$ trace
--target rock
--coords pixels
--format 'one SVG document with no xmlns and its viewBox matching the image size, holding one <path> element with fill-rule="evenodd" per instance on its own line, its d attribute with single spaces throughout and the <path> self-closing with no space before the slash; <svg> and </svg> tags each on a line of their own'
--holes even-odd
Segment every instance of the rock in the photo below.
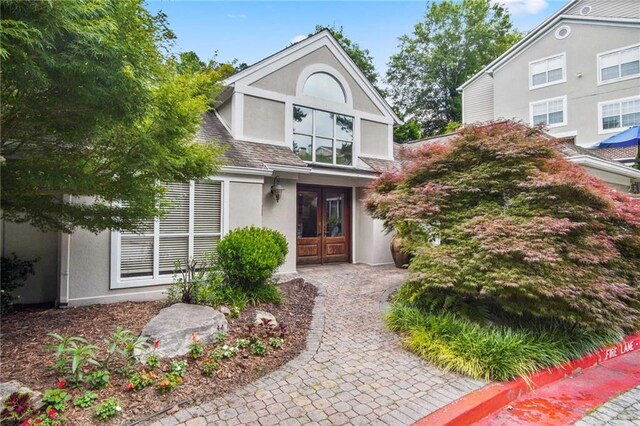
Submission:
<svg viewBox="0 0 640 426">
<path fill-rule="evenodd" d="M 42 392 L 34 391 L 17 381 L 13 380 L 12 381 L 0 383 L 0 406 L 4 406 L 6 399 L 14 393 L 27 393 L 31 394 L 31 402 L 35 410 L 42 408 L 45 405 L 42 401 Z"/>
<path fill-rule="evenodd" d="M 270 313 L 265 311 L 257 310 L 256 313 L 256 317 L 254 323 L 257 327 L 263 325 L 274 328 L 278 327 L 278 323 L 274 315 Z"/>
<path fill-rule="evenodd" d="M 192 333 L 195 333 L 202 344 L 206 344 L 217 340 L 219 332 L 226 332 L 228 325 L 226 318 L 221 312 L 210 307 L 190 304 L 177 303 L 161 310 L 156 316 L 149 321 L 142 331 L 141 336 L 146 337 L 148 349 L 137 354 L 143 362 L 147 354 L 153 352 L 159 356 L 170 358 L 187 354 L 192 341 Z M 154 352 L 153 345 L 156 340 L 159 340 L 159 346 Z"/>
<path fill-rule="evenodd" d="M 230 309 L 225 306 L 220 306 L 218 309 L 220 312 L 226 316 L 230 315 L 231 313 Z"/>
</svg>

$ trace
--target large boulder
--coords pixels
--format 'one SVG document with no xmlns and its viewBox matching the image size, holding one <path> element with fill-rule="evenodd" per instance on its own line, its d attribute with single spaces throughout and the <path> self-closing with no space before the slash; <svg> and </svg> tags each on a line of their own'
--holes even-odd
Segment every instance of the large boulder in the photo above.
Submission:
<svg viewBox="0 0 640 426">
<path fill-rule="evenodd" d="M 183 355 L 187 353 L 192 342 L 192 334 L 195 333 L 202 344 L 214 342 L 219 337 L 218 333 L 227 331 L 228 324 L 224 314 L 210 307 L 190 304 L 178 303 L 163 309 L 153 318 L 147 324 L 142 331 L 141 336 L 147 338 L 148 350 L 138 354 L 144 359 L 148 351 L 152 351 L 161 357 L 174 357 Z M 159 340 L 158 349 L 153 349 L 155 340 Z"/>
</svg>

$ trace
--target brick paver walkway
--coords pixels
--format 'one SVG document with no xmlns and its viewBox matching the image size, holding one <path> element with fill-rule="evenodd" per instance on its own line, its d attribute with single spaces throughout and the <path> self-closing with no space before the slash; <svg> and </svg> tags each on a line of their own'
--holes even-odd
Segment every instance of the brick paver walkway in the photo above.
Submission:
<svg viewBox="0 0 640 426">
<path fill-rule="evenodd" d="M 302 269 L 299 274 L 319 287 L 320 293 L 314 309 L 314 315 L 306 351 L 279 370 L 235 391 L 201 405 L 184 409 L 153 424 L 168 426 L 184 423 L 189 426 L 212 424 L 288 425 L 311 424 L 329 425 L 356 424 L 400 425 L 409 424 L 462 396 L 481 387 L 485 383 L 442 371 L 425 363 L 401 347 L 398 337 L 384 328 L 381 307 L 386 290 L 401 283 L 405 272 L 388 266 L 378 267 L 343 264 Z"/>
<path fill-rule="evenodd" d="M 610 425 L 615 426 L 630 425 L 628 426 L 636 425 L 640 426 L 640 385 L 617 397 L 610 400 L 576 423 L 575 426 L 581 426 Z"/>
</svg>

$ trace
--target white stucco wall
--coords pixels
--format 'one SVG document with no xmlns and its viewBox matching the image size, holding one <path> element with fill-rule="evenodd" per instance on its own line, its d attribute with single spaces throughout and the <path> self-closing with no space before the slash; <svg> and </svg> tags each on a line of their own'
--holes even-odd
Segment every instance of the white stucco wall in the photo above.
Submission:
<svg viewBox="0 0 640 426">
<path fill-rule="evenodd" d="M 39 257 L 39 261 L 34 264 L 35 275 L 30 275 L 24 285 L 13 292 L 15 303 L 33 304 L 42 303 L 53 303 L 57 297 L 58 247 L 58 232 L 42 232 L 27 223 L 18 224 L 2 220 L 2 256 L 9 256 L 13 251 L 22 260 L 31 260 Z"/>
<path fill-rule="evenodd" d="M 244 136 L 269 141 L 280 144 L 284 143 L 285 111 L 285 103 L 247 95 L 244 98 L 243 122 L 244 128 Z"/>
<path fill-rule="evenodd" d="M 285 263 L 280 269 L 279 273 L 288 273 L 296 271 L 296 229 L 297 215 L 296 210 L 297 188 L 297 180 L 281 178 L 280 183 L 284 188 L 280 201 L 276 202 L 270 192 L 274 180 L 267 178 L 262 188 L 262 197 L 263 207 L 262 226 L 279 231 L 285 236 L 289 244 L 289 249 Z"/>
</svg>

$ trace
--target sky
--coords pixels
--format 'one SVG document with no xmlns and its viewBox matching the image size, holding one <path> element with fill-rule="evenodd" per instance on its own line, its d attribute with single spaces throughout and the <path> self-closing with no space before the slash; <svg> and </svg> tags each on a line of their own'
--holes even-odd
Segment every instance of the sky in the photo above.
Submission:
<svg viewBox="0 0 640 426">
<path fill-rule="evenodd" d="M 415 24 L 423 20 L 428 1 L 231 1 L 147 0 L 147 7 L 153 14 L 161 10 L 167 14 L 170 26 L 177 36 L 176 51 L 195 51 L 201 59 L 206 61 L 216 56 L 219 63 L 235 59 L 250 65 L 282 49 L 314 31 L 316 25 L 343 27 L 346 36 L 361 47 L 369 50 L 378 73 L 384 76 L 390 56 L 398 51 L 399 37 L 412 33 Z M 514 24 L 521 31 L 529 31 L 550 16 L 567 2 L 567 0 L 491 0 L 504 3 L 510 10 Z"/>
</svg>

